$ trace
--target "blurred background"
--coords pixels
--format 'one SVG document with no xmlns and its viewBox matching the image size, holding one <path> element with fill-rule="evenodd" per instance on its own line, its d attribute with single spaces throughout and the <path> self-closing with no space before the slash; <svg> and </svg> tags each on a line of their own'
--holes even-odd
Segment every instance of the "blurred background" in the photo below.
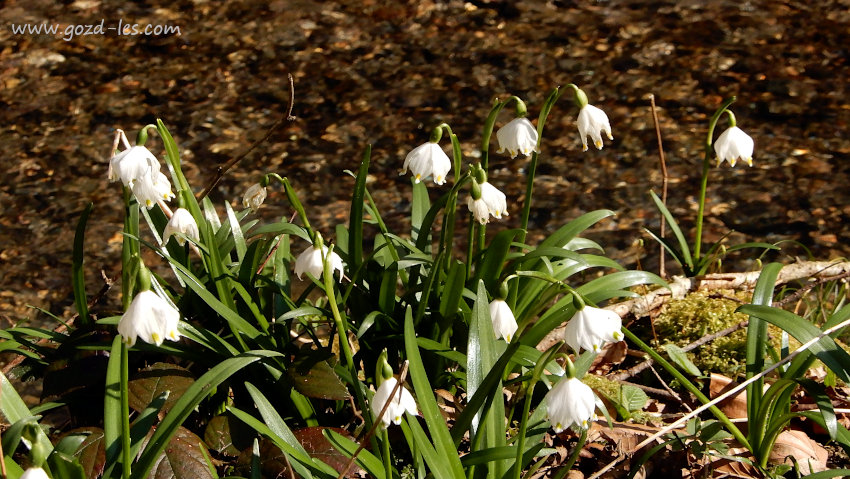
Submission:
<svg viewBox="0 0 850 479">
<path fill-rule="evenodd" d="M 161 117 L 177 141 L 189 179 L 198 191 L 213 177 L 217 165 L 241 154 L 289 109 L 289 73 L 295 80 L 294 122 L 286 122 L 227 175 L 210 197 L 219 205 L 240 203 L 242 192 L 267 171 L 287 176 L 300 195 L 315 227 L 331 238 L 336 224 L 346 222 L 353 180 L 342 171 L 356 169 L 365 145 L 373 144 L 370 190 L 391 228 L 409 232 L 410 179 L 398 174 L 407 151 L 427 140 L 431 127 L 447 121 L 461 140 L 466 161 L 477 161 L 482 123 L 494 98 L 523 97 L 535 122 L 543 100 L 555 86 L 576 82 L 610 118 L 615 140 L 583 154 L 575 125 L 577 109 L 566 95 L 549 115 L 536 182 L 529 241 L 533 243 L 584 212 L 607 207 L 618 213 L 589 234 L 623 265 L 657 271 L 658 250 L 642 229 L 659 227 L 659 217 L 647 192 L 661 188 L 657 141 L 647 95 L 655 94 L 670 178 L 669 206 L 687 231 L 693 227 L 707 120 L 723 99 L 735 94 L 738 125 L 755 139 L 754 165 L 711 170 L 704 240 L 714 242 L 733 229 L 728 245 L 749 241 L 786 242 L 766 259 L 788 261 L 798 256 L 824 260 L 847 256 L 850 209 L 850 142 L 847 138 L 850 25 L 850 1 L 633 1 L 304 1 L 77 1 L 9 0 L 0 6 L 0 128 L 0 323 L 3 327 L 41 315 L 28 304 L 67 316 L 73 313 L 70 275 L 73 234 L 80 213 L 90 201 L 95 208 L 87 230 L 86 265 L 90 296 L 104 284 L 100 274 L 119 279 L 122 217 L 121 187 L 105 180 L 115 128 L 123 128 L 133 140 L 139 128 Z M 495 138 L 491 146 L 490 181 L 508 194 L 510 218 L 489 228 L 491 233 L 518 225 L 528 160 L 496 154 Z M 292 213 L 280 189 L 271 193 L 259 215 L 271 222 Z M 179 27 L 179 34 L 117 35 L 118 24 Z M 725 261 L 725 271 L 748 269 L 756 253 L 751 251 Z M 68 26 L 102 24 L 104 33 L 69 35 Z M 12 29 L 42 24 L 59 26 L 56 34 Z M 163 144 L 153 134 L 146 145 L 161 158 Z M 106 301 L 116 303 L 121 288 L 112 288 Z M 433 198 L 450 189 L 429 184 Z M 497 126 L 513 117 L 507 108 Z"/>
</svg>

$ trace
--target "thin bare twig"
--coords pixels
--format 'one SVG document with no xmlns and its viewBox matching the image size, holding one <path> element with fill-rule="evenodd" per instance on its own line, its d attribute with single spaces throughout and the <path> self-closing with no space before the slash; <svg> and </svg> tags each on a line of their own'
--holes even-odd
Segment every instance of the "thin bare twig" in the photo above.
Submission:
<svg viewBox="0 0 850 479">
<path fill-rule="evenodd" d="M 681 396 L 674 391 L 663 379 L 656 369 L 650 365 L 650 369 L 657 379 L 662 385 L 665 390 L 685 408 L 689 411 L 692 411 L 692 409 L 687 403 L 682 400 Z"/>
<path fill-rule="evenodd" d="M 723 337 L 748 325 L 748 319 L 737 324 L 714 333 L 708 334 L 685 346 L 681 349 L 685 352 L 691 351 L 720 337 Z M 642 362 L 625 371 L 609 376 L 610 380 L 621 381 L 630 378 L 650 367 L 655 363 L 650 357 Z"/>
<path fill-rule="evenodd" d="M 393 398 L 397 393 L 401 395 L 401 389 L 406 378 L 409 363 L 406 359 L 402 366 L 399 374 L 399 378 L 396 384 L 383 407 L 377 415 L 377 418 L 361 441 L 357 449 L 349 460 L 345 467 L 340 473 L 337 479 L 343 479 L 353 465 L 360 452 L 364 449 L 379 426 L 383 417 L 391 403 Z"/>
<path fill-rule="evenodd" d="M 256 141 L 244 152 L 240 155 L 217 167 L 215 176 L 211 182 L 204 189 L 198 196 L 198 201 L 202 200 L 221 180 L 228 170 L 229 170 L 242 160 L 261 144 L 265 142 L 284 121 L 293 121 L 297 118 L 292 115 L 295 95 L 294 90 L 294 81 L 292 75 L 288 73 L 288 77 L 290 84 L 290 98 L 289 107 L 286 115 L 280 118 L 270 127 L 262 138 Z"/>
<path fill-rule="evenodd" d="M 662 141 L 662 137 L 659 123 L 657 113 L 654 94 L 650 94 L 649 97 L 651 104 L 651 110 L 654 123 L 659 151 L 659 157 L 662 176 L 662 192 L 661 199 L 662 203 L 666 208 L 667 204 L 668 182 L 669 179 L 666 165 L 666 161 Z M 659 261 L 659 274 L 662 278 L 666 278 L 665 257 L 665 251 L 663 245 L 659 245 L 660 256 Z M 660 238 L 665 238 L 666 223 L 665 218 L 662 214 L 660 226 Z"/>
</svg>

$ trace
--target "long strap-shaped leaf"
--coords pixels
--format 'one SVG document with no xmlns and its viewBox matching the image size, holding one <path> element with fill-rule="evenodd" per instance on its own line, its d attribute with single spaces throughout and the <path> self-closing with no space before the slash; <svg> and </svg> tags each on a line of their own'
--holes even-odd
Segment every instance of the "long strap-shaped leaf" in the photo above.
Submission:
<svg viewBox="0 0 850 479">
<path fill-rule="evenodd" d="M 430 384 L 420 354 L 413 322 L 412 310 L 407 308 L 405 318 L 404 336 L 406 353 L 409 364 L 410 378 L 417 396 L 419 407 L 426 422 L 436 451 L 440 459 L 439 464 L 429 464 L 435 476 L 458 479 L 464 479 L 465 475 L 453 441 L 439 407 L 435 399 L 433 389 Z M 414 429 L 414 421 L 410 421 L 411 428 Z"/>
<path fill-rule="evenodd" d="M 235 373 L 247 366 L 262 359 L 282 355 L 281 353 L 270 351 L 250 351 L 223 361 L 203 375 L 188 388 L 159 425 L 139 459 L 133 467 L 131 479 L 142 479 L 147 477 L 155 462 L 163 451 L 177 430 L 201 401 L 209 395 L 211 391 Z"/>
<path fill-rule="evenodd" d="M 748 325 L 746 354 L 747 360 L 746 375 L 748 379 L 764 370 L 764 356 L 766 348 L 768 323 L 752 315 Z M 782 265 L 778 263 L 772 263 L 765 266 L 760 275 L 753 294 L 752 304 L 757 305 L 770 306 L 772 302 L 775 282 Z M 757 418 L 764 384 L 763 379 L 759 379 L 747 386 L 748 414 L 750 418 Z M 752 440 L 755 427 L 750 433 Z"/>
</svg>

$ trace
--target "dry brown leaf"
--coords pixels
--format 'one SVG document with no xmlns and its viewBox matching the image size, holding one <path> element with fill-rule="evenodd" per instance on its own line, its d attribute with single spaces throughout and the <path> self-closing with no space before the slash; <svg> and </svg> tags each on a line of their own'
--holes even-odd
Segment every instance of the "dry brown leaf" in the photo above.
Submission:
<svg viewBox="0 0 850 479">
<path fill-rule="evenodd" d="M 780 464 L 786 462 L 790 465 L 792 456 L 804 474 L 810 474 L 826 470 L 827 466 L 828 452 L 820 444 L 808 437 L 806 433 L 802 431 L 789 429 L 779 434 L 769 457 L 770 463 Z"/>
<path fill-rule="evenodd" d="M 742 390 L 741 392 L 719 403 L 718 406 L 727 417 L 732 418 L 748 418 L 747 399 L 746 391 Z M 712 372 L 709 387 L 710 398 L 713 399 L 725 393 L 738 385 L 735 381 L 721 374 L 713 373 Z"/>
<path fill-rule="evenodd" d="M 597 355 L 590 368 L 590 371 L 594 373 L 604 375 L 610 372 L 613 366 L 622 363 L 627 356 L 628 347 L 626 341 L 620 341 L 615 343 L 610 343 L 603 348 L 602 353 Z"/>
</svg>

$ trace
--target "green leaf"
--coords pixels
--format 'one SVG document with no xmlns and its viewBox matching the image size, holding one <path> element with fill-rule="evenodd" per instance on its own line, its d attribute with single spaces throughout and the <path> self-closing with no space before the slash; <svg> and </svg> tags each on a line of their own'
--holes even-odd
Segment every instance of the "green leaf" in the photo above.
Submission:
<svg viewBox="0 0 850 479">
<path fill-rule="evenodd" d="M 225 202 L 225 207 L 237 253 L 237 259 L 238 263 L 242 263 L 247 250 L 245 239 L 243 235 L 242 229 L 236 216 L 229 202 Z"/>
<path fill-rule="evenodd" d="M 653 201 L 666 220 L 670 228 L 677 240 L 680 248 L 678 256 L 685 262 L 681 265 L 684 267 L 687 266 L 688 270 L 692 271 L 694 267 L 693 259 L 687 240 L 679 227 L 677 222 L 658 196 L 652 191 L 649 192 Z"/>
<path fill-rule="evenodd" d="M 371 154 L 371 145 L 368 145 L 364 151 L 355 182 L 351 203 L 349 223 L 348 252 L 348 265 L 351 271 L 356 271 L 360 266 L 362 262 L 363 250 L 363 214 L 366 185 Z"/>
<path fill-rule="evenodd" d="M 672 361 L 687 373 L 693 376 L 700 376 L 703 374 L 699 369 L 689 358 L 685 351 L 673 343 L 666 343 L 663 347 Z"/>
<path fill-rule="evenodd" d="M 343 435 L 338 428 L 322 428 L 325 436 L 335 448 L 344 454 L 348 459 L 356 452 L 359 446 L 347 434 Z M 365 470 L 369 474 L 377 479 L 383 479 L 386 477 L 383 463 L 368 450 L 361 449 L 356 460 L 357 465 Z"/>
<path fill-rule="evenodd" d="M 562 247 L 570 243 L 576 236 L 603 219 L 615 215 L 614 211 L 606 210 L 597 210 L 585 214 L 571 221 L 557 230 L 557 231 L 545 239 L 539 246 L 543 247 L 553 246 L 558 247 Z"/>
<path fill-rule="evenodd" d="M 827 393 L 826 389 L 822 384 L 810 379 L 802 378 L 797 381 L 815 401 L 821 414 L 825 428 L 828 432 L 832 440 L 836 440 L 838 433 L 838 424 L 834 409 L 830 398 Z"/>
<path fill-rule="evenodd" d="M 245 385 L 255 404 L 264 422 L 272 433 L 279 438 L 297 453 L 303 456 L 309 457 L 306 451 L 274 407 L 256 386 L 246 381 Z"/>
<path fill-rule="evenodd" d="M 89 324 L 91 321 L 88 310 L 87 301 L 87 296 L 85 290 L 85 276 L 83 268 L 84 258 L 85 230 L 87 222 L 93 208 L 93 203 L 89 203 L 81 215 L 76 228 L 72 257 L 72 284 L 74 296 L 74 302 L 82 324 Z"/>
<path fill-rule="evenodd" d="M 738 308 L 737 312 L 747 314 L 764 320 L 781 328 L 801 343 L 806 343 L 813 339 L 821 333 L 821 329 L 797 315 L 781 309 L 757 305 L 745 305 Z M 824 336 L 808 348 L 834 372 L 842 381 L 850 382 L 850 355 L 836 344 L 830 336 Z"/>
<path fill-rule="evenodd" d="M 621 390 L 621 404 L 630 412 L 642 410 L 648 400 L 648 397 L 644 391 L 637 387 L 630 385 L 622 385 Z"/>
<path fill-rule="evenodd" d="M 350 442 L 352 438 L 346 430 L 340 428 L 322 427 L 308 427 L 293 431 L 296 437 L 311 457 L 324 463 L 331 467 L 340 474 L 343 471 L 349 462 L 349 458 L 338 450 L 326 435 L 332 432 L 338 437 Z M 356 464 L 349 469 L 348 473 L 354 476 L 360 476 L 362 472 Z"/>
<path fill-rule="evenodd" d="M 429 236 L 430 230 L 421 231 L 424 225 L 423 221 L 430 208 L 430 200 L 427 188 L 424 182 L 417 183 L 411 179 L 412 183 L 411 228 L 412 226 L 411 237 L 415 242 L 421 237 L 426 238 Z"/>
<path fill-rule="evenodd" d="M 406 355 L 409 362 L 410 379 L 414 387 L 418 401 L 419 407 L 429 429 L 431 438 L 434 442 L 434 448 L 440 456 L 437 464 L 432 464 L 433 472 L 440 477 L 459 479 L 464 479 L 465 475 L 453 441 L 434 396 L 434 390 L 431 386 L 420 355 L 413 323 L 412 310 L 408 307 L 406 311 L 405 319 L 404 338 Z M 419 427 L 414 418 L 408 422 L 412 431 Z"/>
<path fill-rule="evenodd" d="M 231 376 L 245 367 L 264 358 L 268 358 L 282 355 L 281 353 L 270 351 L 251 351 L 235 357 L 225 359 L 202 376 L 190 387 L 186 391 L 159 425 L 133 469 L 132 479 L 139 479 L 146 478 L 160 455 L 180 426 L 184 422 L 199 403 L 208 396 L 211 391 Z"/>
<path fill-rule="evenodd" d="M 508 252 L 512 244 L 513 240 L 522 230 L 518 229 L 512 229 L 499 232 L 491 241 L 485 250 L 482 261 L 476 279 L 483 279 L 489 291 L 495 291 L 499 286 L 500 277 L 503 269 Z"/>
<path fill-rule="evenodd" d="M 120 336 L 116 335 L 113 341 L 107 366 L 104 402 L 104 436 L 103 441 L 105 449 L 105 463 L 113 466 L 117 464 L 121 449 L 121 436 L 123 415 L 127 413 L 122 411 L 121 402 L 121 351 L 122 345 Z M 5 390 L 2 397 L 6 397 Z"/>
<path fill-rule="evenodd" d="M 47 464 L 54 477 L 65 479 L 86 479 L 85 472 L 75 456 L 57 451 L 55 451 L 48 457 Z"/>
</svg>

